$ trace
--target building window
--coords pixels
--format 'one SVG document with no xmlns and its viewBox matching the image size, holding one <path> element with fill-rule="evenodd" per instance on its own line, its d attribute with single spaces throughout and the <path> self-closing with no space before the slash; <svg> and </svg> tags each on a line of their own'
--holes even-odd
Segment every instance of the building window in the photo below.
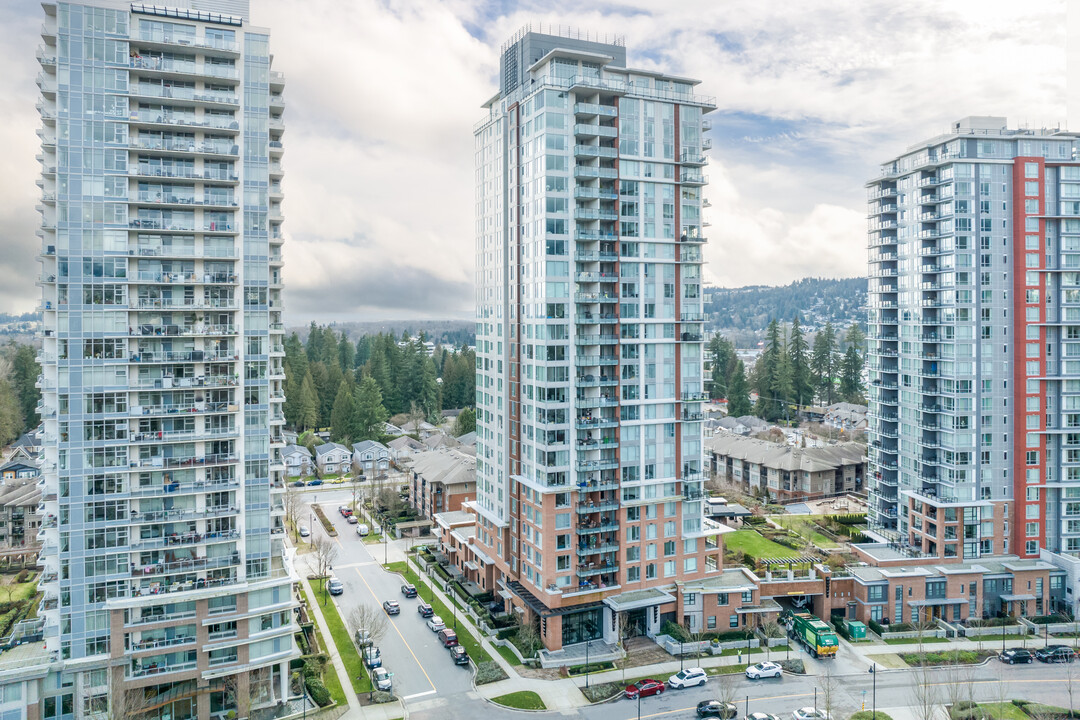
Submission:
<svg viewBox="0 0 1080 720">
<path fill-rule="evenodd" d="M 718 593 L 717 598 L 717 602 L 718 606 L 727 606 L 729 601 L 727 593 Z"/>
<path fill-rule="evenodd" d="M 716 616 L 708 616 L 707 621 L 707 629 L 715 629 L 717 626 Z"/>
<path fill-rule="evenodd" d="M 738 628 L 738 615 L 733 613 L 729 617 L 729 628 Z"/>
<path fill-rule="evenodd" d="M 696 593 L 686 593 L 684 596 L 684 607 L 690 607 L 696 605 Z"/>
</svg>

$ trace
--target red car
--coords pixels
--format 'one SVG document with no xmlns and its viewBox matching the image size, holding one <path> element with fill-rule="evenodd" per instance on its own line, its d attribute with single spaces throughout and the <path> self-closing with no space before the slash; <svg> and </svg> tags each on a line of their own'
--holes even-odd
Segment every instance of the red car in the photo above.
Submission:
<svg viewBox="0 0 1080 720">
<path fill-rule="evenodd" d="M 449 648 L 459 644 L 456 633 L 453 629 L 445 628 L 438 633 L 438 637 L 443 646 Z"/>
<path fill-rule="evenodd" d="M 659 695 L 665 692 L 665 684 L 661 681 L 653 679 L 643 679 L 632 685 L 627 686 L 625 692 L 626 697 L 630 699 L 635 699 L 640 696 L 645 697 L 653 695 Z"/>
</svg>

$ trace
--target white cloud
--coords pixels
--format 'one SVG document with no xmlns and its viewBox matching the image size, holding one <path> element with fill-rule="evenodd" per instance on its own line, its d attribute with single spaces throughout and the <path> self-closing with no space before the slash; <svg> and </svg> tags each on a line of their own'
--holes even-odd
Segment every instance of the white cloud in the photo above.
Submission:
<svg viewBox="0 0 1080 720">
<path fill-rule="evenodd" d="M 716 142 L 712 151 L 707 277 L 725 284 L 784 283 L 806 275 L 855 275 L 865 272 L 865 183 L 879 162 L 969 114 L 1007 114 L 1012 124 L 1055 124 L 1064 114 L 1064 0 L 1039 0 L 1020 5 L 1002 0 L 854 1 L 698 0 L 661 4 L 648 0 L 595 3 L 584 9 L 579 2 L 420 0 L 294 3 L 289 0 L 254 0 L 255 23 L 271 27 L 275 68 L 286 72 L 286 301 L 296 317 L 327 308 L 379 317 L 468 312 L 473 274 L 473 126 L 481 115 L 480 105 L 496 90 L 499 46 L 525 22 L 548 22 L 625 35 L 631 64 L 699 78 L 701 92 L 717 97 Z M 41 6 L 22 0 L 0 4 L 0 60 L 9 71 L 0 76 L 0 140 L 7 149 L 0 161 L 0 309 L 26 310 L 34 304 L 36 163 L 34 60 Z M 765 118 L 760 127 L 726 134 L 724 118 Z M 370 290 L 342 289 L 350 277 Z"/>
</svg>

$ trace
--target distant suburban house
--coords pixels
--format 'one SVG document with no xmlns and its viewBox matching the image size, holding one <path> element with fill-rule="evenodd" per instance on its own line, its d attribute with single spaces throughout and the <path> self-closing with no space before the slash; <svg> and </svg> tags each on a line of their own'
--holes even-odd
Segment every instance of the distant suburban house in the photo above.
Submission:
<svg viewBox="0 0 1080 720">
<path fill-rule="evenodd" d="M 330 442 L 315 447 L 316 465 L 321 475 L 345 473 L 349 468 L 352 460 L 352 452 L 346 447 L 338 443 Z"/>
<path fill-rule="evenodd" d="M 288 430 L 283 430 L 281 434 L 284 441 L 287 445 L 296 445 L 298 442 L 298 433 L 294 431 Z"/>
<path fill-rule="evenodd" d="M 367 440 L 353 444 L 352 463 L 353 468 L 367 477 L 374 477 L 378 475 L 384 475 L 389 469 L 391 455 L 389 449 L 381 443 L 371 440 Z"/>
<path fill-rule="evenodd" d="M 0 490 L 0 545 L 8 547 L 21 547 L 38 544 L 37 535 L 42 519 L 37 513 L 38 506 L 42 498 L 42 493 L 36 482 L 29 480 L 23 480 L 4 485 Z M 51 522 L 56 523 L 56 518 L 45 518 Z"/>
<path fill-rule="evenodd" d="M 418 434 L 422 438 L 437 431 L 436 427 L 425 421 L 420 421 L 418 424 L 412 421 L 409 421 L 401 426 L 401 430 L 407 434 Z"/>
<path fill-rule="evenodd" d="M 383 434 L 390 436 L 399 436 L 405 434 L 405 431 L 400 427 L 387 422 L 384 426 Z"/>
<path fill-rule="evenodd" d="M 458 443 L 464 446 L 470 446 L 475 447 L 477 440 L 476 432 L 473 431 L 457 437 L 456 439 Z"/>
<path fill-rule="evenodd" d="M 417 440 L 409 436 L 404 435 L 390 440 L 387 445 L 391 458 L 396 462 L 401 462 L 411 458 L 418 453 L 427 450 L 426 446 Z"/>
<path fill-rule="evenodd" d="M 476 498 L 476 456 L 451 448 L 441 449 L 420 454 L 415 457 L 409 484 L 409 503 L 422 517 L 433 518 L 436 514 L 463 510 L 463 503 Z"/>
<path fill-rule="evenodd" d="M 6 482 L 15 479 L 26 479 L 38 476 L 40 473 L 38 466 L 34 463 L 25 462 L 20 459 L 14 459 L 0 466 L 0 479 Z"/>
<path fill-rule="evenodd" d="M 798 448 L 783 444 L 725 433 L 720 433 L 705 440 L 705 446 L 709 467 L 714 476 L 740 483 L 749 492 L 768 490 L 772 498 L 782 503 L 852 492 L 864 492 L 868 449 L 863 444 L 852 442 L 809 448 Z"/>
<path fill-rule="evenodd" d="M 6 462 L 20 457 L 31 461 L 36 459 L 43 448 L 43 440 L 44 436 L 43 425 L 24 433 L 17 438 L 6 450 L 4 458 Z"/>
<path fill-rule="evenodd" d="M 283 457 L 286 467 L 287 473 L 289 477 L 301 477 L 309 475 L 314 471 L 314 465 L 311 453 L 306 447 L 293 444 L 287 445 L 283 452 Z"/>
<path fill-rule="evenodd" d="M 861 431 L 867 427 L 867 418 L 868 406 L 840 402 L 827 407 L 823 420 L 826 425 L 847 431 Z"/>
</svg>

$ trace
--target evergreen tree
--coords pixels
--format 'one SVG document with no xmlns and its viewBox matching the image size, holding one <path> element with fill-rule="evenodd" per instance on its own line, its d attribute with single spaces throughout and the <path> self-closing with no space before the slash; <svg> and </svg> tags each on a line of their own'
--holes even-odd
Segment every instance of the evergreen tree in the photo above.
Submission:
<svg viewBox="0 0 1080 720">
<path fill-rule="evenodd" d="M 339 366 L 347 375 L 355 366 L 356 348 L 348 339 L 345 332 L 341 332 L 338 344 L 338 354 Z"/>
<path fill-rule="evenodd" d="M 863 353 L 865 349 L 865 345 L 866 337 L 857 321 L 851 325 L 848 329 L 844 340 L 846 348 L 854 347 L 859 353 Z"/>
<path fill-rule="evenodd" d="M 789 406 L 794 396 L 794 380 L 793 369 L 785 338 L 781 331 L 781 340 L 782 344 L 776 356 L 776 365 L 771 387 L 772 395 L 775 405 L 774 410 L 776 416 L 770 419 L 776 420 L 789 418 Z"/>
<path fill-rule="evenodd" d="M 814 348 L 811 363 L 812 377 L 820 400 L 826 405 L 832 405 L 834 401 L 834 380 L 836 373 L 836 335 L 831 323 L 827 323 L 824 329 L 818 332 L 814 340 Z"/>
<path fill-rule="evenodd" d="M 841 366 L 841 375 L 840 392 L 846 402 L 861 404 L 865 402 L 862 380 L 863 362 L 862 356 L 858 352 L 855 345 L 850 345 L 844 354 Z"/>
<path fill-rule="evenodd" d="M 437 425 L 441 422 L 441 395 L 438 383 L 436 370 L 433 360 L 425 356 L 423 360 L 420 374 L 419 391 L 416 401 L 429 423 Z"/>
<path fill-rule="evenodd" d="M 729 390 L 729 384 L 735 365 L 735 351 L 734 344 L 717 333 L 710 341 L 709 348 L 712 355 L 712 361 L 709 388 L 710 398 L 717 399 L 726 397 Z"/>
<path fill-rule="evenodd" d="M 759 398 L 754 413 L 765 420 L 774 421 L 783 415 L 782 404 L 785 400 L 784 389 L 790 392 L 791 380 L 790 364 L 787 360 L 784 345 L 784 339 L 778 322 L 774 319 L 768 325 L 766 347 L 755 366 L 755 381 Z"/>
<path fill-rule="evenodd" d="M 36 386 L 37 378 L 41 372 L 40 366 L 36 359 L 36 352 L 33 346 L 28 344 L 21 344 L 16 347 L 12 364 L 11 389 L 19 406 L 21 419 L 18 424 L 23 427 L 36 427 L 39 421 L 37 410 L 37 406 L 41 396 L 40 390 Z"/>
<path fill-rule="evenodd" d="M 810 367 L 810 355 L 808 345 L 802 331 L 798 316 L 796 316 L 793 322 L 788 343 L 788 354 L 791 371 L 792 392 L 791 398 L 800 409 L 811 402 L 813 397 L 813 392 Z"/>
<path fill-rule="evenodd" d="M 0 379 L 0 446 L 6 446 L 19 437 L 25 426 L 22 413 L 16 392 L 8 381 Z"/>
<path fill-rule="evenodd" d="M 299 423 L 300 411 L 301 387 L 302 381 L 297 380 L 297 376 L 290 367 L 286 363 L 285 370 L 285 401 L 283 407 L 283 413 L 288 424 L 293 427 L 298 427 Z"/>
<path fill-rule="evenodd" d="M 466 407 L 458 414 L 453 427 L 452 433 L 456 438 L 475 431 L 476 427 L 476 417 L 475 410 L 470 407 Z"/>
<path fill-rule="evenodd" d="M 297 422 L 301 429 L 306 430 L 317 426 L 319 418 L 319 400 L 310 370 L 304 377 L 300 391 L 299 414 L 297 418 Z"/>
<path fill-rule="evenodd" d="M 357 435 L 353 442 L 371 439 L 376 441 L 383 435 L 384 425 L 388 417 L 388 413 L 382 402 L 382 396 L 377 383 L 371 376 L 365 376 L 361 381 L 357 391 L 357 409 L 355 424 Z"/>
<path fill-rule="evenodd" d="M 291 370 L 293 375 L 297 378 L 298 382 L 302 381 L 308 370 L 308 362 L 306 353 L 304 347 L 295 331 L 286 340 L 284 345 L 285 359 L 285 367 Z"/>
<path fill-rule="evenodd" d="M 341 382 L 333 403 L 333 408 L 330 416 L 332 440 L 340 442 L 348 446 L 353 438 L 355 409 L 353 394 L 348 383 Z"/>
<path fill-rule="evenodd" d="M 728 400 L 728 416 L 739 417 L 750 414 L 752 410 L 749 394 L 749 388 L 744 365 L 741 360 L 736 360 L 735 370 L 732 374 L 727 396 Z"/>
</svg>

